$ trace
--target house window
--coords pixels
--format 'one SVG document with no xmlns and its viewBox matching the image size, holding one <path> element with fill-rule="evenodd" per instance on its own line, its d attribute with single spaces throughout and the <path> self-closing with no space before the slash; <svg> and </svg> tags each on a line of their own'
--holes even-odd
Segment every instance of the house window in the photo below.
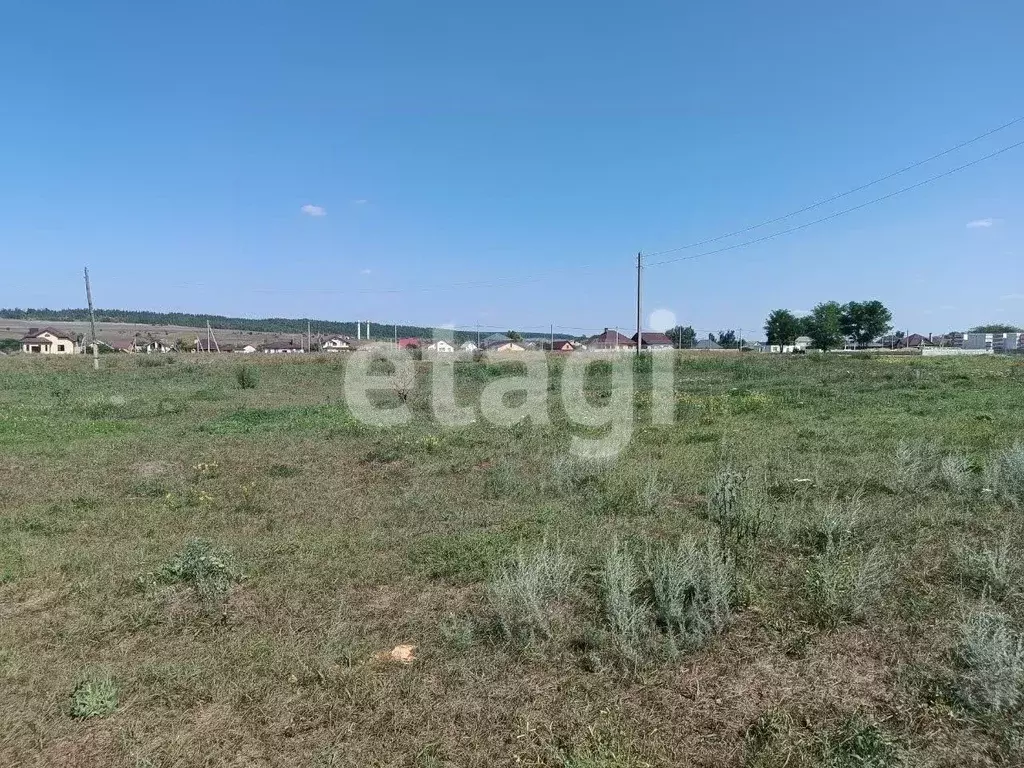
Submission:
<svg viewBox="0 0 1024 768">
<path fill-rule="evenodd" d="M 60 352 L 64 352 L 65 350 L 65 346 L 64 344 L 61 344 L 57 345 L 57 351 Z"/>
</svg>

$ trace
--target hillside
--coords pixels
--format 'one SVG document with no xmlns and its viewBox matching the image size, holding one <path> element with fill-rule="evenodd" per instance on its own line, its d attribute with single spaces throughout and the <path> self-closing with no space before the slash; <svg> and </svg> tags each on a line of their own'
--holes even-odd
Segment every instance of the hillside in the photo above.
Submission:
<svg viewBox="0 0 1024 768">
<path fill-rule="evenodd" d="M 159 330 L 173 334 L 190 329 L 206 329 L 208 323 L 215 331 L 241 332 L 245 334 L 304 335 L 310 325 L 314 334 L 338 334 L 357 335 L 357 322 L 326 321 L 309 318 L 242 318 L 217 315 L 173 312 L 169 313 L 141 310 L 95 309 L 98 332 L 102 339 L 104 326 L 117 323 L 118 336 L 125 330 L 124 325 L 143 334 Z M 1 308 L 0 320 L 28 321 L 36 325 L 48 324 L 89 323 L 89 310 L 84 308 L 53 309 L 39 308 Z M 398 337 L 428 337 L 433 335 L 433 329 L 422 326 L 383 324 L 370 321 L 373 338 L 391 338 L 397 333 Z M 476 331 L 454 331 L 455 341 L 462 341 L 476 337 Z M 21 331 L 22 324 L 9 324 L 7 330 L 8 334 L 15 329 Z"/>
</svg>

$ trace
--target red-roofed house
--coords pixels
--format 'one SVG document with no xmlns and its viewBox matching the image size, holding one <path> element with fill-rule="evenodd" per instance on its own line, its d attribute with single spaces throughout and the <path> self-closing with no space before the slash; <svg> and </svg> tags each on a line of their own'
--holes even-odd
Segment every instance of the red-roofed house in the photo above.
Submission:
<svg viewBox="0 0 1024 768">
<path fill-rule="evenodd" d="M 643 331 L 641 335 L 641 348 L 656 351 L 673 349 L 673 342 L 668 336 L 663 333 L 651 331 Z M 631 340 L 636 344 L 637 336 L 635 333 Z"/>
<path fill-rule="evenodd" d="M 606 328 L 603 333 L 592 338 L 588 342 L 588 349 L 595 350 L 606 350 L 629 349 L 636 347 L 636 342 L 629 338 L 621 334 L 616 330 L 610 330 Z"/>
</svg>

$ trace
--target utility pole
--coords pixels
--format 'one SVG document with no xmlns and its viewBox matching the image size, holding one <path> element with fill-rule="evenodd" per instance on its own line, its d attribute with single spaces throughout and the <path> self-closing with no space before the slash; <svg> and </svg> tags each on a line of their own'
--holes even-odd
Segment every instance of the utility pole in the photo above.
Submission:
<svg viewBox="0 0 1024 768">
<path fill-rule="evenodd" d="M 84 276 L 87 294 L 87 300 L 90 316 L 93 356 L 93 366 L 94 370 L 99 370 L 99 364 L 98 341 L 96 335 L 94 311 L 88 267 L 84 268 Z"/>
<path fill-rule="evenodd" d="M 637 256 L 637 287 L 636 310 L 636 320 L 637 334 L 636 353 L 639 357 L 641 350 L 642 342 L 642 254 L 639 250 Z"/>
<path fill-rule="evenodd" d="M 312 353 L 311 340 L 311 324 L 309 320 L 307 320 L 307 351 Z"/>
<path fill-rule="evenodd" d="M 550 339 L 551 349 L 553 352 L 554 348 L 554 343 L 553 324 L 551 324 L 550 329 Z"/>
<path fill-rule="evenodd" d="M 479 349 L 481 340 L 480 333 L 480 325 L 478 321 L 476 324 L 476 343 L 477 349 Z"/>
<path fill-rule="evenodd" d="M 215 351 L 219 353 L 219 345 L 212 330 L 209 320 L 207 320 L 207 327 L 208 335 L 206 352 L 210 352 Z"/>
<path fill-rule="evenodd" d="M 396 349 L 398 345 L 397 328 L 397 324 L 395 324 L 394 327 L 394 342 Z"/>
</svg>

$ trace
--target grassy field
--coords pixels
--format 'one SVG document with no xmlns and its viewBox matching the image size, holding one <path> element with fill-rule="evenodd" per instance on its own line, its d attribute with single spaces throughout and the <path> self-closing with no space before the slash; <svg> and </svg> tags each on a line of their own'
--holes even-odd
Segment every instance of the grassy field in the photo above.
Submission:
<svg viewBox="0 0 1024 768">
<path fill-rule="evenodd" d="M 156 325 L 132 323 L 96 322 L 97 337 L 106 344 L 129 341 L 139 337 L 168 341 L 172 343 L 180 339 L 192 342 L 199 338 L 205 341 L 207 332 L 205 328 L 169 325 Z M 85 338 L 91 338 L 90 322 L 22 320 L 0 318 L 0 339 L 19 339 L 28 334 L 30 329 L 49 327 L 74 335 L 79 334 Z M 297 345 L 301 345 L 306 334 L 297 334 L 219 329 L 214 328 L 213 332 L 219 344 L 240 347 L 250 343 L 255 346 L 265 343 L 291 341 Z M 317 335 L 314 328 L 314 340 Z"/>
<path fill-rule="evenodd" d="M 595 768 L 654 766 L 841 767 L 1022 765 L 1024 692 L 1022 515 L 1024 474 L 1024 365 L 1007 358 L 681 357 L 676 359 L 676 425 L 650 426 L 648 393 L 638 384 L 636 434 L 615 461 L 584 462 L 566 452 L 572 429 L 556 411 L 550 426 L 438 428 L 425 415 L 427 362 L 408 400 L 420 418 L 398 431 L 366 427 L 352 418 L 342 401 L 343 359 L 245 361 L 167 356 L 108 356 L 97 374 L 86 359 L 0 357 L 0 766 L 549 766 Z M 460 395 L 467 398 L 503 372 L 493 364 L 466 362 L 457 369 Z M 590 384 L 599 401 L 608 382 L 599 370 Z M 390 658 L 403 645 L 415 646 L 411 663 Z"/>
</svg>

